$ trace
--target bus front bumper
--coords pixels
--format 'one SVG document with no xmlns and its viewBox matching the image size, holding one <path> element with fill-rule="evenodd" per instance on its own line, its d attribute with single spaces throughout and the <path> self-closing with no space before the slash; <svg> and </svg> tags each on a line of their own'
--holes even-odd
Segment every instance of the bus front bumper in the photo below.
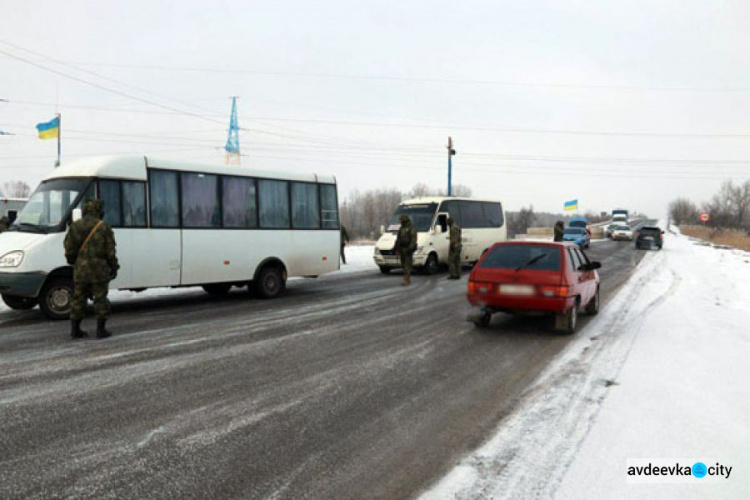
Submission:
<svg viewBox="0 0 750 500">
<path fill-rule="evenodd" d="M 402 266 L 400 260 L 397 256 L 391 255 L 385 255 L 377 254 L 373 257 L 376 265 L 382 267 L 397 268 Z M 413 264 L 415 267 L 422 266 L 426 263 L 428 255 L 426 254 L 415 253 L 413 256 Z"/>
<path fill-rule="evenodd" d="M 25 273 L 14 273 L 0 272 L 0 294 L 33 298 L 37 297 L 48 275 L 39 272 Z"/>
</svg>

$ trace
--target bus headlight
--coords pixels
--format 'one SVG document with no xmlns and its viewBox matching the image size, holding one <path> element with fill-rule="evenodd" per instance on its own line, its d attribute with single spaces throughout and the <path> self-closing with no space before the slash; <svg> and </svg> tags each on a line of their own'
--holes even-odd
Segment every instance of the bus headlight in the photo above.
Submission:
<svg viewBox="0 0 750 500">
<path fill-rule="evenodd" d="M 18 267 L 21 263 L 25 254 L 21 251 L 14 251 L 3 255 L 0 259 L 0 268 Z"/>
</svg>

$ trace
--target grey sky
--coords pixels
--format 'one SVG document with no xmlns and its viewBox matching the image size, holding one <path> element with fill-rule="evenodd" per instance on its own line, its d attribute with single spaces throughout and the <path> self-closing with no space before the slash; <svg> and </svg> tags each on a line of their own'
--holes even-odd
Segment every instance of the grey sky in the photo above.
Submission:
<svg viewBox="0 0 750 500">
<path fill-rule="evenodd" d="M 290 2 L 16 1 L 3 0 L 0 34 L 0 50 L 124 93 L 204 117 L 181 115 L 72 81 L 0 54 L 0 100 L 0 129 L 17 135 L 0 137 L 0 180 L 23 179 L 35 186 L 55 162 L 55 141 L 38 140 L 33 125 L 53 118 L 57 93 L 63 118 L 63 159 L 101 153 L 138 153 L 205 161 L 221 161 L 231 95 L 240 95 L 240 125 L 251 130 L 241 135 L 243 166 L 329 173 L 338 177 L 342 194 L 371 187 L 398 187 L 404 190 L 421 181 L 437 188 L 446 185 L 445 142 L 450 134 L 456 143 L 454 182 L 469 185 L 477 196 L 505 200 L 508 210 L 532 203 L 538 210 L 561 211 L 564 200 L 578 198 L 582 209 L 607 210 L 621 205 L 661 216 L 669 199 L 682 194 L 701 202 L 712 195 L 724 179 L 746 180 L 750 171 L 750 4 L 746 2 L 665 1 L 363 2 Z M 66 63 L 62 65 L 23 51 L 20 47 Z M 117 82 L 130 83 L 160 96 L 149 94 Z M 119 81 L 104 80 L 70 65 Z"/>
</svg>

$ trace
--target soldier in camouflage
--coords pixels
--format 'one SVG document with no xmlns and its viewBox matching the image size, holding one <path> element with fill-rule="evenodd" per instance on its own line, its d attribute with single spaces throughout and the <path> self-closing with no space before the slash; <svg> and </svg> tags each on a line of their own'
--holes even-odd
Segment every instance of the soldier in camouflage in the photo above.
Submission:
<svg viewBox="0 0 750 500">
<path fill-rule="evenodd" d="M 350 239 L 347 231 L 344 225 L 340 225 L 340 257 L 343 264 L 346 264 L 345 250 L 345 246 L 349 243 Z"/>
<path fill-rule="evenodd" d="M 461 229 L 457 222 L 452 218 L 448 217 L 447 221 L 449 228 L 449 237 L 450 241 L 448 262 L 449 266 L 449 275 L 448 279 L 460 279 L 461 275 L 461 252 L 462 248 L 461 237 Z"/>
<path fill-rule="evenodd" d="M 563 221 L 557 221 L 554 226 L 554 240 L 555 242 L 559 242 L 563 241 L 564 228 L 564 224 Z"/>
<path fill-rule="evenodd" d="M 0 233 L 4 232 L 8 230 L 10 226 L 10 222 L 7 216 L 4 216 L 0 217 Z"/>
<path fill-rule="evenodd" d="M 97 319 L 97 338 L 106 338 L 112 335 L 106 328 L 106 322 L 110 312 L 110 304 L 107 298 L 109 281 L 115 279 L 119 265 L 116 255 L 116 247 L 113 230 L 103 220 L 103 202 L 99 200 L 87 200 L 83 208 L 83 217 L 71 225 L 64 241 L 66 261 L 74 267 L 74 290 L 71 305 L 71 338 L 78 339 L 86 337 L 87 333 L 80 328 L 84 316 L 87 299 L 93 297 L 94 309 Z"/>
<path fill-rule="evenodd" d="M 412 224 L 408 215 L 404 214 L 400 216 L 401 225 L 398 231 L 396 242 L 396 250 L 399 256 L 404 275 L 403 286 L 410 286 L 410 278 L 413 265 L 413 254 L 416 250 L 417 246 L 417 232 Z"/>
</svg>

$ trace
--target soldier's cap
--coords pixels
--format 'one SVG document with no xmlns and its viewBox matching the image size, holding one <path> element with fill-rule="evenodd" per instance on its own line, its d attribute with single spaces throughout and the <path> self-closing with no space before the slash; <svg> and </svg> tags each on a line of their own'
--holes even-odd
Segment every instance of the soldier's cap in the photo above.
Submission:
<svg viewBox="0 0 750 500">
<path fill-rule="evenodd" d="M 103 214 L 103 201 L 96 199 L 92 199 L 86 201 L 83 206 L 83 214 L 99 215 Z"/>
<path fill-rule="evenodd" d="M 404 214 L 403 213 L 400 217 L 400 222 L 402 223 L 409 222 L 410 220 L 408 215 Z"/>
<path fill-rule="evenodd" d="M 451 216 L 447 217 L 446 221 L 449 225 L 450 224 L 454 222 L 454 220 Z"/>
</svg>

